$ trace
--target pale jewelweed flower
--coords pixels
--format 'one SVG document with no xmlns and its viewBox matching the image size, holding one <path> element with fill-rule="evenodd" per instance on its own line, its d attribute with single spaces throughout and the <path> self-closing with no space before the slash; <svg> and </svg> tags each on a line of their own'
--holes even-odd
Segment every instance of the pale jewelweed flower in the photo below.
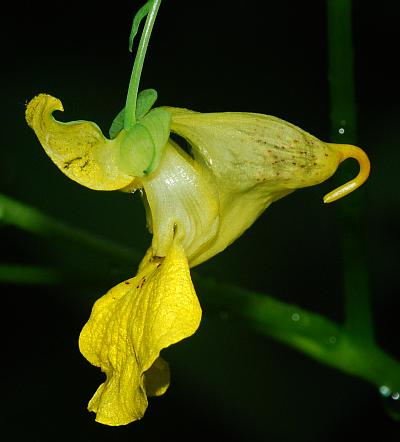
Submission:
<svg viewBox="0 0 400 442">
<path fill-rule="evenodd" d="M 190 268 L 207 260 L 223 250 L 240 236 L 270 204 L 297 189 L 321 183 L 334 174 L 340 162 L 350 157 L 357 159 L 361 169 L 356 178 L 327 195 L 323 201 L 331 202 L 347 194 L 362 184 L 369 175 L 369 162 L 365 153 L 355 146 L 324 143 L 296 126 L 271 116 L 249 113 L 201 113 L 169 107 L 151 109 L 158 95 L 152 88 L 137 94 L 141 70 L 148 41 L 161 0 L 149 0 L 135 16 L 130 41 L 131 46 L 141 20 L 147 15 L 133 70 L 125 109 L 118 114 L 110 129 L 110 139 L 106 138 L 96 124 L 88 121 L 59 122 L 53 116 L 54 111 L 63 111 L 61 102 L 48 94 L 39 94 L 27 104 L 26 119 L 48 155 L 63 173 L 76 182 L 95 190 L 118 190 L 129 192 L 141 189 L 146 210 L 147 224 L 153 235 L 152 243 L 139 266 L 136 276 L 117 285 L 97 301 L 79 339 L 80 350 L 86 359 L 106 374 L 106 381 L 99 386 L 88 406 L 89 410 L 96 412 L 96 421 L 109 425 L 124 425 L 142 417 L 148 405 L 148 396 L 162 395 L 169 386 L 169 367 L 159 354 L 163 349 L 193 334 L 198 328 L 201 318 L 201 308 L 191 280 Z M 191 148 L 189 154 L 170 138 L 171 131 L 187 141 Z"/>
<path fill-rule="evenodd" d="M 200 324 L 201 310 L 191 279 L 189 268 L 201 263 L 223 250 L 243 233 L 271 203 L 297 189 L 323 182 L 335 172 L 340 162 L 349 157 L 355 157 L 360 163 L 360 173 L 356 178 L 327 196 L 328 201 L 337 199 L 360 185 L 368 177 L 369 163 L 365 152 L 354 146 L 325 143 L 293 125 L 272 116 L 247 113 L 200 113 L 174 108 L 155 109 L 147 114 L 158 111 L 167 113 L 171 130 L 187 140 L 192 148 L 192 157 L 172 140 L 161 136 L 162 152 L 158 157 L 150 147 L 144 149 L 132 136 L 130 148 L 133 162 L 136 154 L 144 172 L 136 176 L 130 173 L 124 146 L 129 138 L 123 129 L 112 140 L 106 139 L 94 123 L 83 121 L 63 123 L 53 119 L 52 112 L 63 109 L 60 100 L 41 93 L 27 105 L 26 120 L 35 132 L 46 152 L 63 173 L 84 186 L 99 190 L 143 190 L 148 225 L 153 235 L 152 243 L 141 263 L 135 277 L 117 285 L 95 303 L 89 320 L 81 332 L 79 343 L 82 354 L 106 374 L 106 380 L 98 389 L 89 404 L 89 410 L 96 412 L 96 421 L 110 425 L 122 425 L 141 418 L 146 410 L 148 396 L 164 394 L 169 385 L 169 367 L 160 356 L 161 350 L 193 334 Z M 141 128 L 154 138 L 158 136 L 145 120 Z"/>
</svg>

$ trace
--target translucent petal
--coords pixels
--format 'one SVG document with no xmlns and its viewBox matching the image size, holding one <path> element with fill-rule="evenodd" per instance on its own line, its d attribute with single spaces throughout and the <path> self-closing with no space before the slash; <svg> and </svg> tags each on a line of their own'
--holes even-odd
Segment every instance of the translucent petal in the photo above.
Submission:
<svg viewBox="0 0 400 442">
<path fill-rule="evenodd" d="M 142 182 L 148 207 L 147 215 L 149 227 L 153 235 L 152 247 L 155 255 L 165 256 L 172 243 L 174 236 L 179 239 L 190 261 L 200 250 L 207 249 L 210 242 L 214 239 L 218 232 L 219 220 L 219 206 L 218 193 L 213 178 L 206 170 L 183 151 L 171 139 L 166 146 L 160 167 L 154 172 L 142 178 Z"/>
<path fill-rule="evenodd" d="M 116 286 L 96 302 L 89 320 L 81 332 L 79 343 L 82 354 L 94 365 L 100 367 L 106 375 L 106 380 L 98 389 L 89 404 L 89 410 L 94 411 L 98 422 L 109 425 L 123 425 L 141 418 L 147 407 L 147 396 L 163 394 L 168 387 L 169 379 L 168 365 L 159 356 L 161 350 L 193 334 L 198 327 L 201 317 L 201 310 L 191 281 L 187 259 L 182 247 L 174 241 L 166 257 L 162 258 L 153 257 L 147 252 L 136 276 Z"/>
<path fill-rule="evenodd" d="M 49 95 L 41 94 L 32 99 L 27 105 L 26 118 L 29 125 L 35 132 L 40 142 L 48 155 L 63 173 L 73 180 L 87 187 L 97 190 L 115 190 L 127 187 L 133 182 L 134 178 L 120 170 L 118 166 L 119 139 L 109 140 L 105 138 L 97 125 L 89 121 L 60 122 L 54 119 L 52 115 L 54 111 L 63 111 L 63 106 L 59 100 Z"/>
</svg>

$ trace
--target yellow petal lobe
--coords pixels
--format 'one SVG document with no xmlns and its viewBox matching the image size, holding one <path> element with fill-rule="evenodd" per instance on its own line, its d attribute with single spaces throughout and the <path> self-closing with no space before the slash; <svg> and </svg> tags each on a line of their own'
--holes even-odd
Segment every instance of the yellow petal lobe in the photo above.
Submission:
<svg viewBox="0 0 400 442">
<path fill-rule="evenodd" d="M 32 99 L 28 104 L 26 110 L 26 121 L 35 132 L 46 153 L 63 173 L 80 184 L 95 190 L 116 190 L 128 187 L 135 178 L 123 172 L 118 168 L 119 139 L 109 140 L 104 137 L 98 126 L 94 123 L 86 121 L 60 122 L 54 119 L 52 115 L 53 111 L 63 111 L 62 103 L 58 99 L 46 94 L 40 94 Z"/>
<path fill-rule="evenodd" d="M 201 315 L 201 309 L 190 276 L 188 262 L 182 247 L 175 240 L 165 258 L 153 257 L 147 253 L 141 264 L 137 275 L 113 288 L 95 303 L 89 320 L 82 330 L 79 341 L 80 350 L 87 360 L 106 373 L 106 380 L 98 389 L 87 407 L 96 413 L 96 421 L 108 425 L 124 425 L 141 418 L 147 407 L 147 396 L 160 395 L 167 390 L 169 382 L 169 371 L 167 363 L 159 356 L 161 350 L 193 334 L 199 326 Z"/>
</svg>

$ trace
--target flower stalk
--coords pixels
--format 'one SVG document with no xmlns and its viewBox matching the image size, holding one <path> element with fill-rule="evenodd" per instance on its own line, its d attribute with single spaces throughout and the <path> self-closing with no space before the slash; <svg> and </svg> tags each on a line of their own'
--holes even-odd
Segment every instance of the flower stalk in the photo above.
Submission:
<svg viewBox="0 0 400 442">
<path fill-rule="evenodd" d="M 136 124 L 136 111 L 137 99 L 139 88 L 140 79 L 148 46 L 151 35 L 158 11 L 161 4 L 161 0 L 150 0 L 144 5 L 145 11 L 149 8 L 146 20 L 139 44 L 134 63 L 130 79 L 126 101 L 124 120 L 124 128 L 128 129 L 132 127 Z M 130 46 L 132 43 L 133 37 L 131 37 Z"/>
</svg>

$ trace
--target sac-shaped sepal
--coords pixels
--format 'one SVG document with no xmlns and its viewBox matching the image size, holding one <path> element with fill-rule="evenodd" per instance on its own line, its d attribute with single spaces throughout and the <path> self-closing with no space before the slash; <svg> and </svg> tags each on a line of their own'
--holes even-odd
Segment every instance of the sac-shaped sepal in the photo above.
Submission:
<svg viewBox="0 0 400 442">
<path fill-rule="evenodd" d="M 289 191 L 323 182 L 335 172 L 342 156 L 337 150 L 296 126 L 278 118 L 268 115 L 236 112 L 216 113 L 199 113 L 181 109 L 167 108 L 172 114 L 172 130 L 189 141 L 196 159 L 203 161 L 213 172 L 219 183 L 229 192 L 242 192 L 259 185 L 263 186 L 273 200 L 283 191 Z"/>
<path fill-rule="evenodd" d="M 196 163 L 205 170 L 204 175 L 212 174 L 219 197 L 219 230 L 213 242 L 190 261 L 191 266 L 199 264 L 221 251 L 239 237 L 271 203 L 297 189 L 318 184 L 326 180 L 333 175 L 341 161 L 352 156 L 359 161 L 362 170 L 356 179 L 357 185 L 347 182 L 339 194 L 343 196 L 363 183 L 369 174 L 369 164 L 367 156 L 360 148 L 325 143 L 294 125 L 278 118 L 266 115 L 250 113 L 199 113 L 184 109 L 165 107 L 172 115 L 171 130 L 188 141 Z M 338 198 L 335 191 L 328 195 L 326 203 Z M 363 154 L 357 156 L 357 150 Z"/>
</svg>

